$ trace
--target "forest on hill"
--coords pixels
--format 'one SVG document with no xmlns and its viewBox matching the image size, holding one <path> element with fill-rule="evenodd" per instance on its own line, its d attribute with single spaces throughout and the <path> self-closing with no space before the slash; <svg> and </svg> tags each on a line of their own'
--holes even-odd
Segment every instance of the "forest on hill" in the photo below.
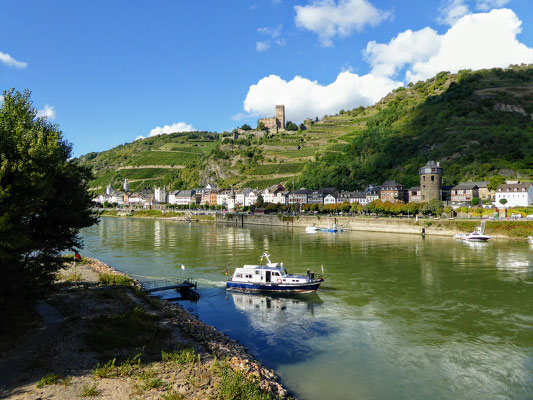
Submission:
<svg viewBox="0 0 533 400">
<path fill-rule="evenodd" d="M 475 71 L 465 70 L 453 75 L 443 71 L 430 80 L 398 88 L 373 106 L 340 111 L 337 115 L 325 117 L 307 129 L 259 138 L 252 133 L 233 140 L 230 133 L 191 132 L 162 135 L 134 141 L 100 153 L 88 153 L 77 160 L 93 168 L 95 178 L 91 184 L 93 190 L 101 192 L 109 182 L 118 188 L 125 177 L 130 179 L 132 191 L 162 185 L 174 189 L 193 188 L 212 181 L 224 186 L 263 188 L 280 182 L 288 186 L 312 188 L 335 186 L 340 189 L 358 189 L 369 183 L 379 183 L 393 178 L 410 187 L 418 182 L 418 168 L 430 160 L 439 161 L 444 168 L 444 184 L 455 184 L 461 181 L 488 179 L 495 174 L 524 179 L 533 176 L 533 66 L 522 65 L 501 69 Z"/>
</svg>

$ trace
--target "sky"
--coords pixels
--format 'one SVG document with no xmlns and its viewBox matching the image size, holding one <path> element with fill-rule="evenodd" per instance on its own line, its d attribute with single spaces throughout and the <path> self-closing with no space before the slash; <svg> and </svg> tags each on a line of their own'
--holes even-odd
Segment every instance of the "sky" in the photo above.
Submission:
<svg viewBox="0 0 533 400">
<path fill-rule="evenodd" d="M 240 0 L 212 1 L 144 0 L 83 1 L 79 0 L 0 0 L 0 85 L 2 89 L 30 90 L 38 114 L 57 124 L 73 147 L 73 156 L 106 149 L 144 137 L 187 130 L 228 131 L 247 122 L 254 128 L 259 117 L 273 116 L 275 104 L 285 104 L 288 119 L 296 122 L 374 103 L 398 86 L 430 78 L 440 71 L 502 67 L 512 64 L 533 63 L 533 5 L 531 0 Z"/>
</svg>

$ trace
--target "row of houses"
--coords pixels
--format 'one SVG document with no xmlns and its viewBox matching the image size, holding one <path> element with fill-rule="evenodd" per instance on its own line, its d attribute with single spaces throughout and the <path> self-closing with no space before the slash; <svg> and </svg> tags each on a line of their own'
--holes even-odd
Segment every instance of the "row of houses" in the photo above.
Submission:
<svg viewBox="0 0 533 400">
<path fill-rule="evenodd" d="M 160 204 L 166 204 L 186 206 L 200 205 L 221 206 L 231 210 L 236 208 L 253 206 L 257 204 L 258 198 L 262 197 L 264 203 L 287 205 L 320 204 L 359 203 L 363 206 L 376 200 L 395 202 L 420 202 L 427 201 L 420 187 L 413 187 L 408 189 L 400 183 L 393 180 L 385 181 L 381 186 L 375 185 L 369 185 L 364 191 L 339 191 L 335 188 L 313 189 L 301 189 L 289 191 L 282 185 L 275 185 L 269 188 L 262 190 L 246 188 L 238 190 L 230 189 L 219 189 L 215 184 L 210 184 L 203 188 L 167 192 L 165 188 L 155 188 L 153 192 L 146 190 L 136 193 L 131 193 L 126 189 L 130 188 L 125 180 L 124 191 L 115 192 L 110 185 L 106 188 L 106 193 L 95 198 L 95 202 L 103 203 L 107 202 L 122 205 L 136 205 L 144 207 Z M 529 183 L 522 183 L 518 181 L 510 181 L 499 186 L 495 192 L 488 189 L 488 182 L 468 182 L 453 186 L 438 186 L 438 192 L 435 197 L 452 206 L 469 205 L 475 197 L 481 200 L 489 200 L 499 207 L 529 206 L 533 204 L 533 185 Z"/>
</svg>

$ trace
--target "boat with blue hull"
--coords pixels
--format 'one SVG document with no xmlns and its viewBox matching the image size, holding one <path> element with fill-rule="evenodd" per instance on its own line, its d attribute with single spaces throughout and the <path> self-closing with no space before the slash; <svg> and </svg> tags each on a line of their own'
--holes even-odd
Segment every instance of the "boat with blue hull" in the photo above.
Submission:
<svg viewBox="0 0 533 400">
<path fill-rule="evenodd" d="M 271 263 L 268 253 L 263 253 L 260 261 L 267 260 L 267 264 L 251 265 L 245 265 L 241 268 L 236 268 L 232 278 L 226 282 L 227 289 L 234 290 L 256 292 L 272 292 L 293 293 L 312 292 L 316 291 L 324 280 L 321 278 L 315 278 L 313 273 L 308 270 L 307 275 L 302 275 L 288 274 L 282 263 Z"/>
</svg>

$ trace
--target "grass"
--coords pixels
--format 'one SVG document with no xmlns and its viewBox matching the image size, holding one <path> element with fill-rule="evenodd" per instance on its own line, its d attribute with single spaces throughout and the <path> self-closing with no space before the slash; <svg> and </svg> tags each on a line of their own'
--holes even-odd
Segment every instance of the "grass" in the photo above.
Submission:
<svg viewBox="0 0 533 400">
<path fill-rule="evenodd" d="M 60 274 L 59 278 L 65 281 L 70 282 L 77 282 L 81 280 L 82 278 L 82 274 L 79 272 L 70 272 L 72 273 L 64 274 Z"/>
<path fill-rule="evenodd" d="M 193 364 L 200 361 L 200 354 L 195 353 L 195 351 L 191 348 L 187 348 L 180 351 L 166 352 L 162 350 L 162 361 L 167 362 L 175 363 L 181 365 Z"/>
<path fill-rule="evenodd" d="M 102 365 L 98 365 L 93 371 L 93 375 L 98 378 L 115 378 L 122 377 L 131 376 L 141 368 L 141 355 L 137 354 L 134 358 L 128 359 L 117 364 L 116 358 L 113 359 Z"/>
<path fill-rule="evenodd" d="M 119 285 L 132 286 L 134 282 L 134 280 L 130 277 L 125 275 L 119 274 L 105 273 L 103 273 L 99 275 L 99 281 L 101 284 L 108 285 Z"/>
<path fill-rule="evenodd" d="M 228 366 L 224 366 L 218 372 L 221 379 L 218 385 L 218 398 L 222 400 L 271 400 L 274 398 L 269 394 L 263 392 L 259 385 L 258 381 L 249 379 L 241 372 L 235 372 Z"/>
<path fill-rule="evenodd" d="M 161 387 L 163 384 L 163 382 L 161 378 L 150 378 L 145 380 L 142 386 L 144 390 L 147 390 Z"/>
<path fill-rule="evenodd" d="M 38 389 L 48 385 L 54 385 L 61 384 L 66 386 L 69 385 L 72 378 L 70 377 L 65 378 L 62 376 L 58 374 L 53 373 L 49 373 L 41 378 L 37 384 Z"/>
<path fill-rule="evenodd" d="M 202 159 L 202 155 L 193 153 L 176 152 L 154 151 L 147 151 L 129 160 L 129 165 L 178 165 L 189 166 L 193 163 L 200 161 Z"/>
<path fill-rule="evenodd" d="M 97 388 L 96 384 L 91 385 L 87 384 L 86 383 L 83 387 L 81 392 L 79 396 L 82 397 L 95 397 L 100 395 L 101 391 Z"/>
<path fill-rule="evenodd" d="M 159 326 L 158 321 L 158 317 L 148 314 L 138 307 L 133 310 L 116 315 L 106 316 L 99 316 L 88 321 L 89 332 L 87 334 L 87 343 L 91 349 L 99 352 L 134 347 L 146 347 L 156 344 L 168 335 L 169 331 Z"/>
<path fill-rule="evenodd" d="M 166 393 L 162 395 L 161 399 L 164 400 L 184 400 L 185 398 L 183 394 L 174 392 L 170 392 L 172 393 Z"/>
<path fill-rule="evenodd" d="M 298 173 L 303 169 L 304 165 L 303 163 L 282 163 L 278 164 L 265 164 L 259 165 L 255 167 L 250 171 L 250 175 L 260 175 L 281 174 Z"/>
<path fill-rule="evenodd" d="M 285 182 L 286 182 L 292 179 L 291 177 L 287 177 L 283 178 L 261 179 L 252 179 L 245 182 L 242 186 L 244 187 L 257 188 L 262 189 Z"/>
</svg>

